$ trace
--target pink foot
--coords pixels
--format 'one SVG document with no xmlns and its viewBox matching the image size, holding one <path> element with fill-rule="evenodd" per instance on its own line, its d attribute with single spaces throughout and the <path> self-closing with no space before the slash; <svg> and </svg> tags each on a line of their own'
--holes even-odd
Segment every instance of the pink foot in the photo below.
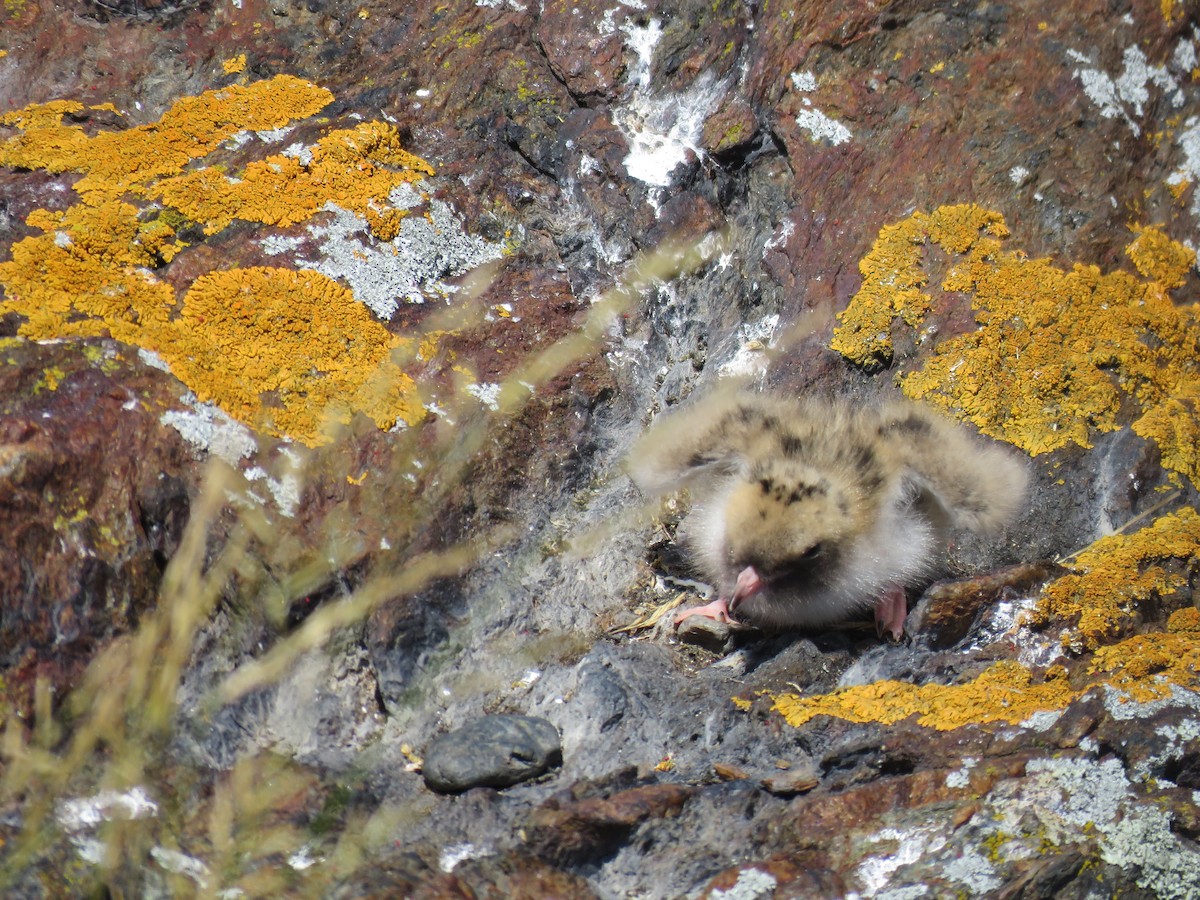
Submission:
<svg viewBox="0 0 1200 900">
<path fill-rule="evenodd" d="M 704 605 L 685 609 L 678 612 L 673 618 L 673 623 L 676 628 L 687 618 L 694 615 L 710 618 L 728 624 L 733 624 L 734 620 L 729 615 L 728 603 L 725 598 L 721 598 Z"/>
<path fill-rule="evenodd" d="M 877 632 L 880 637 L 887 635 L 894 641 L 899 641 L 904 633 L 904 625 L 907 614 L 907 605 L 904 589 L 898 585 L 893 585 L 885 590 L 876 601 L 874 612 Z"/>
</svg>

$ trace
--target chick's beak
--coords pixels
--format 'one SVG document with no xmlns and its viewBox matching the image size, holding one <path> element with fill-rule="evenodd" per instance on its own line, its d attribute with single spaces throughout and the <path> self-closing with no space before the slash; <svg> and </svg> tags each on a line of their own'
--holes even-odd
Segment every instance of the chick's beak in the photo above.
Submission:
<svg viewBox="0 0 1200 900">
<path fill-rule="evenodd" d="M 747 566 L 738 575 L 734 592 L 728 604 L 730 611 L 735 610 L 740 603 L 760 592 L 764 586 L 762 578 L 753 566 Z"/>
</svg>

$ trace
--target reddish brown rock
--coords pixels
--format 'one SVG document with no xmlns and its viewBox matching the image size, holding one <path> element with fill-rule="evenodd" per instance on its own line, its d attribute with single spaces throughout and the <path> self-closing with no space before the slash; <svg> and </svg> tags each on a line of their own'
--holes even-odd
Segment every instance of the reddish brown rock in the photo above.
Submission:
<svg viewBox="0 0 1200 900">
<path fill-rule="evenodd" d="M 620 791 L 609 796 L 591 797 L 579 800 L 549 800 L 532 814 L 525 830 L 527 843 L 533 851 L 543 858 L 560 864 L 571 861 L 599 860 L 610 854 L 632 830 L 647 820 L 676 816 L 696 789 L 684 785 L 670 784 L 649 784 Z"/>
<path fill-rule="evenodd" d="M 568 88 L 575 99 L 582 103 L 611 100 L 621 86 L 621 77 L 627 69 L 624 41 L 619 29 L 632 23 L 626 10 L 597 0 L 579 3 L 558 0 L 544 5 L 537 26 L 537 36 L 541 47 L 552 69 Z"/>
<path fill-rule="evenodd" d="M 1062 571 L 1060 567 L 1048 561 L 1018 565 L 971 578 L 939 582 L 928 588 L 906 622 L 906 632 L 924 638 L 935 650 L 951 647 L 964 637 L 976 622 L 981 610 L 993 607 L 1003 598 L 1027 595 Z"/>
<path fill-rule="evenodd" d="M 178 396 L 179 384 L 140 363 L 132 351 L 108 341 L 40 345 L 21 341 L 0 348 L 0 516 L 5 528 L 0 544 L 0 663 L 8 689 L 7 700 L 19 711 L 27 711 L 34 680 L 44 679 L 61 699 L 95 653 L 111 639 L 136 627 L 140 617 L 154 606 L 162 573 L 181 536 L 198 472 L 178 433 L 160 421 L 162 409 Z"/>
<path fill-rule="evenodd" d="M 482 897 L 535 899 L 554 897 L 591 898 L 598 897 L 584 878 L 567 873 L 536 858 L 523 854 L 509 853 L 499 857 L 486 857 L 461 863 L 451 873 L 432 878 L 411 889 L 412 900 L 453 900 Z M 383 884 L 384 892 L 376 896 L 396 896 L 391 891 L 408 887 L 403 880 L 393 885 Z"/>
</svg>

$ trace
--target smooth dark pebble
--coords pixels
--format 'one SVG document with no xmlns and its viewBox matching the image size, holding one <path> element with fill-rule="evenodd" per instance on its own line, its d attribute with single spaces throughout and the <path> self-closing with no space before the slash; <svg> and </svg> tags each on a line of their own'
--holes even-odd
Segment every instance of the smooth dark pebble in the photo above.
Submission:
<svg viewBox="0 0 1200 900">
<path fill-rule="evenodd" d="M 555 725 L 544 719 L 522 715 L 498 714 L 483 717 L 459 729 L 436 737 L 429 745 L 424 755 L 423 774 L 427 787 L 441 793 L 457 793 L 481 786 L 504 788 L 539 776 L 562 763 L 561 739 Z"/>
</svg>

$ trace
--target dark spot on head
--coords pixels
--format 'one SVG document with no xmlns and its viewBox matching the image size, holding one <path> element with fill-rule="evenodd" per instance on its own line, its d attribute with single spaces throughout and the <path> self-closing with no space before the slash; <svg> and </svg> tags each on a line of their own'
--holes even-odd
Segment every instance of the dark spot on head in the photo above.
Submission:
<svg viewBox="0 0 1200 900">
<path fill-rule="evenodd" d="M 815 496 L 824 496 L 827 492 L 827 488 L 824 484 L 819 483 L 815 484 L 799 484 L 794 486 L 784 502 L 788 505 L 793 504 L 807 498 Z"/>
<path fill-rule="evenodd" d="M 710 455 L 703 452 L 697 451 L 691 455 L 687 463 L 688 468 L 697 468 L 702 467 L 711 463 L 713 459 Z"/>
<path fill-rule="evenodd" d="M 871 472 L 863 474 L 863 487 L 869 491 L 874 491 L 883 486 L 883 474 L 877 468 Z"/>
<path fill-rule="evenodd" d="M 848 455 L 848 460 L 855 469 L 865 489 L 870 490 L 880 487 L 884 482 L 884 474 L 874 450 L 868 445 L 860 445 L 853 448 Z"/>
<path fill-rule="evenodd" d="M 774 482 L 769 478 L 761 478 L 758 483 L 763 493 L 767 494 L 771 493 L 774 488 Z"/>
<path fill-rule="evenodd" d="M 880 429 L 881 434 L 887 431 L 906 434 L 912 436 L 921 436 L 929 434 L 932 429 L 930 422 L 926 419 L 918 415 L 911 415 L 895 421 Z"/>
<path fill-rule="evenodd" d="M 775 416 L 762 411 L 751 404 L 738 407 L 727 415 L 727 422 L 732 423 L 739 423 L 743 426 L 760 428 L 770 431 L 774 431 L 782 428 L 782 421 Z"/>
<path fill-rule="evenodd" d="M 860 473 L 867 475 L 869 471 L 877 468 L 877 458 L 873 449 L 868 445 L 857 445 L 851 453 L 851 462 Z"/>
<path fill-rule="evenodd" d="M 803 454 L 803 443 L 798 436 L 788 433 L 784 433 L 779 436 L 779 441 L 781 449 L 784 455 L 788 457 L 797 457 Z"/>
<path fill-rule="evenodd" d="M 867 492 L 876 490 L 884 485 L 884 476 L 876 470 L 863 476 L 862 481 L 862 486 Z"/>
</svg>

